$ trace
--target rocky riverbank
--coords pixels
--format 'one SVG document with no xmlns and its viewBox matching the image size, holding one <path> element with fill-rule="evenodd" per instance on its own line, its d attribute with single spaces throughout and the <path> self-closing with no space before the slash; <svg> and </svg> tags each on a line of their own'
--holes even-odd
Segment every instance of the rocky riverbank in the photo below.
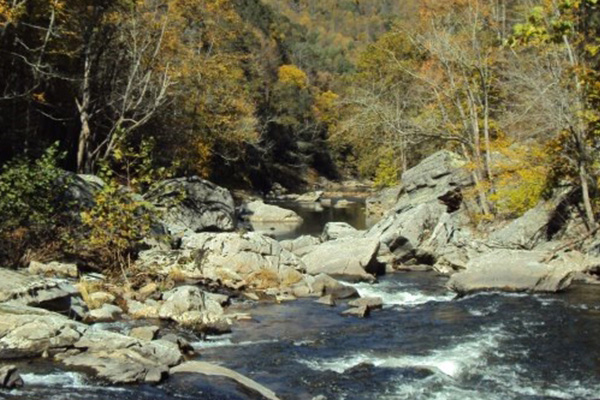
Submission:
<svg viewBox="0 0 600 400">
<path fill-rule="evenodd" d="M 266 235 L 236 228 L 241 217 L 251 223 L 301 223 L 302 219 L 292 211 L 255 201 L 237 210 L 230 192 L 200 178 L 179 178 L 157 183 L 143 198 L 155 209 L 157 224 L 135 261 L 118 283 L 100 274 L 85 273 L 78 264 L 59 260 L 49 263 L 31 262 L 27 271 L 0 270 L 0 357 L 6 364 L 0 371 L 0 382 L 6 389 L 24 384 L 16 369 L 7 363 L 25 359 L 48 358 L 64 367 L 88 371 L 113 384 L 144 382 L 158 384 L 171 374 L 184 371 L 227 377 L 263 398 L 277 398 L 274 393 L 248 378 L 208 363 L 187 363 L 193 352 L 185 337 L 227 332 L 236 322 L 253 316 L 236 311 L 236 303 L 262 301 L 281 302 L 310 297 L 324 305 L 346 304 L 344 315 L 363 318 L 382 306 L 382 298 L 360 298 L 355 288 L 343 282 L 374 282 L 383 274 L 401 270 L 430 270 L 449 277 L 448 287 L 460 295 L 486 290 L 554 292 L 567 289 L 573 281 L 596 282 L 600 266 L 600 236 L 580 236 L 576 202 L 566 191 L 541 204 L 514 221 L 481 229 L 470 222 L 478 207 L 462 194 L 473 185 L 459 156 L 442 150 L 403 174 L 402 185 L 374 202 L 382 219 L 370 229 L 360 231 L 345 223 L 329 223 L 319 237 L 305 236 L 280 242 Z M 77 177 L 69 195 L 83 206 L 89 206 L 102 182 L 95 178 Z M 128 328 L 116 332 L 102 328 L 104 323 L 122 321 Z M 311 195 L 297 201 L 318 202 L 321 196 Z"/>
</svg>

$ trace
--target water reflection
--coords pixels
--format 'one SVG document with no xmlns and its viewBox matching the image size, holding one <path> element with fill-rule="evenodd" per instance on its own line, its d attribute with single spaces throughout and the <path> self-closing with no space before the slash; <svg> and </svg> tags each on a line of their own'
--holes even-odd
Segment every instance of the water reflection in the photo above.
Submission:
<svg viewBox="0 0 600 400">
<path fill-rule="evenodd" d="M 308 203 L 288 202 L 273 202 L 269 203 L 288 209 L 293 210 L 303 218 L 302 224 L 276 223 L 253 223 L 254 230 L 258 232 L 267 234 L 279 240 L 292 239 L 302 235 L 311 235 L 316 236 L 320 235 L 325 225 L 329 222 L 345 222 L 357 229 L 362 230 L 367 228 L 365 209 L 365 204 L 363 199 L 346 198 L 332 199 L 326 199 L 321 202 Z"/>
</svg>

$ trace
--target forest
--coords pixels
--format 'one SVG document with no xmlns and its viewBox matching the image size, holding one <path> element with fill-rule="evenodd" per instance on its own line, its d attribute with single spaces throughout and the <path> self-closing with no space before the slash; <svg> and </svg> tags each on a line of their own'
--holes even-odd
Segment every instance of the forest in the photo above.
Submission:
<svg viewBox="0 0 600 400">
<path fill-rule="evenodd" d="M 111 180 L 143 194 L 156 179 L 196 175 L 225 186 L 267 193 L 276 183 L 296 192 L 308 187 L 320 177 L 332 180 L 351 178 L 370 181 L 378 188 L 399 184 L 401 173 L 441 147 L 463 155 L 475 185 L 468 195 L 480 206 L 475 223 L 519 216 L 555 189 L 569 185 L 579 188 L 588 229 L 595 229 L 598 209 L 600 122 L 599 44 L 600 7 L 595 0 L 412 0 L 408 1 L 328 0 L 163 0 L 0 0 L 0 162 L 3 166 L 0 185 L 3 236 L 15 235 L 15 230 L 34 224 L 30 215 L 48 217 L 50 205 L 32 204 L 26 197 L 52 181 L 53 167 L 86 174 L 109 175 Z"/>
</svg>

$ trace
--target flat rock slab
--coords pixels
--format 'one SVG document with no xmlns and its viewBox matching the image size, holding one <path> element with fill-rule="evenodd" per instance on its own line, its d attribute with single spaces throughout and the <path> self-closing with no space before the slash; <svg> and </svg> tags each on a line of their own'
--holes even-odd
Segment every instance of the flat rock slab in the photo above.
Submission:
<svg viewBox="0 0 600 400">
<path fill-rule="evenodd" d="M 496 290 L 516 292 L 556 292 L 566 289 L 571 283 L 576 273 L 585 271 L 598 265 L 600 260 L 586 256 L 578 252 L 572 252 L 561 254 L 548 261 L 552 254 L 548 252 L 540 251 L 510 250 L 504 249 L 488 253 L 470 260 L 465 271 L 453 275 L 447 284 L 449 288 L 461 294 L 466 294 L 481 291 L 491 291 Z"/>
<path fill-rule="evenodd" d="M 249 378 L 230 369 L 205 362 L 195 361 L 189 361 L 170 369 L 170 374 L 183 373 L 196 373 L 211 376 L 216 376 L 225 377 L 233 380 L 245 387 L 258 393 L 268 400 L 279 400 L 279 399 L 274 392 Z"/>
<path fill-rule="evenodd" d="M 246 204 L 245 209 L 249 214 L 247 217 L 250 222 L 296 223 L 301 223 L 303 220 L 298 214 L 291 210 L 280 207 L 275 205 L 267 204 L 261 201 L 256 201 Z"/>
<path fill-rule="evenodd" d="M 30 305 L 35 305 L 67 298 L 78 293 L 77 289 L 64 280 L 51 279 L 39 276 L 29 276 L 16 271 L 0 268 L 0 302 L 10 302 L 15 304 Z"/>
</svg>

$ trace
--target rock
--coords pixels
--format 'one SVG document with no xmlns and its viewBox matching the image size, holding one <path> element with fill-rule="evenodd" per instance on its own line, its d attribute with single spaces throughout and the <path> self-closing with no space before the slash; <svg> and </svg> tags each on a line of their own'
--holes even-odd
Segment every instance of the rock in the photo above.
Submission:
<svg viewBox="0 0 600 400">
<path fill-rule="evenodd" d="M 124 311 L 119 307 L 111 304 L 103 304 L 100 308 L 94 309 L 89 312 L 85 319 L 88 322 L 112 322 L 116 320 Z"/>
<path fill-rule="evenodd" d="M 303 194 L 296 198 L 296 201 L 300 203 L 314 203 L 319 201 L 325 192 L 321 191 L 317 191 L 315 192 L 311 192 Z"/>
<path fill-rule="evenodd" d="M 184 326 L 192 327 L 198 329 L 203 329 L 216 327 L 220 327 L 228 324 L 225 320 L 223 309 L 221 305 L 228 301 L 226 296 L 204 292 L 197 287 L 191 286 L 182 286 L 165 293 L 163 297 L 165 300 L 159 310 L 159 317 L 162 319 L 169 319 L 175 321 Z"/>
<path fill-rule="evenodd" d="M 177 345 L 164 340 L 142 341 L 116 333 L 100 330 L 90 329 L 73 345 L 84 352 L 64 358 L 62 362 L 68 366 L 86 367 L 95 370 L 99 377 L 106 379 L 113 383 L 128 383 L 145 381 L 149 373 L 148 381 L 155 381 L 158 369 L 161 375 L 166 373 L 170 367 L 178 364 L 182 360 L 182 356 Z"/>
<path fill-rule="evenodd" d="M 110 304 L 114 302 L 116 298 L 113 294 L 106 292 L 101 291 L 97 291 L 90 294 L 89 295 L 89 303 L 90 301 L 92 308 L 93 306 L 97 307 L 101 307 L 105 304 Z"/>
<path fill-rule="evenodd" d="M 54 279 L 36 276 L 34 277 L 22 274 L 16 271 L 0 268 L 0 302 L 9 302 L 13 304 L 36 306 L 53 310 L 68 312 L 71 302 L 71 297 L 79 293 L 77 289 L 64 280 Z"/>
<path fill-rule="evenodd" d="M 417 251 L 427 240 L 439 222 L 440 218 L 446 213 L 446 207 L 436 201 L 415 206 L 408 206 L 397 211 L 391 214 L 370 229 L 365 235 L 365 237 L 378 239 L 392 253 L 391 262 L 402 263 L 416 258 L 419 263 L 424 261 L 417 256 L 422 255 Z"/>
<path fill-rule="evenodd" d="M 378 309 L 382 308 L 383 302 L 381 297 L 366 297 L 349 301 L 348 305 L 352 307 L 357 307 L 359 308 L 364 306 L 368 308 L 369 310 Z"/>
<path fill-rule="evenodd" d="M 379 241 L 376 239 L 354 238 L 348 239 L 340 239 L 331 241 L 312 247 L 308 253 L 301 258 L 304 263 L 309 274 L 316 275 L 323 273 L 327 274 L 335 278 L 353 281 L 375 281 L 375 275 L 382 273 L 383 266 L 377 260 L 377 255 L 379 247 Z"/>
<path fill-rule="evenodd" d="M 182 249 L 178 251 L 166 252 L 156 251 L 142 252 L 138 261 L 138 267 L 144 270 L 149 270 L 167 275 L 174 269 L 186 278 L 208 280 L 233 289 L 238 290 L 245 286 L 250 289 L 263 290 L 270 288 L 283 288 L 301 285 L 308 285 L 304 281 L 303 273 L 305 266 L 303 262 L 293 254 L 283 249 L 277 241 L 254 232 L 249 232 L 242 235 L 237 233 L 202 233 L 185 236 L 182 241 Z"/>
<path fill-rule="evenodd" d="M 51 262 L 47 264 L 42 263 L 35 261 L 31 261 L 28 268 L 30 273 L 34 275 L 53 276 L 58 277 L 73 278 L 77 278 L 78 274 L 78 269 L 76 264 L 63 263 L 57 262 Z"/>
<path fill-rule="evenodd" d="M 181 352 L 185 354 L 193 354 L 194 350 L 193 346 L 185 339 L 180 336 L 176 335 L 172 333 L 168 333 L 170 334 L 165 335 L 160 338 L 161 340 L 170 342 L 177 345 Z"/>
<path fill-rule="evenodd" d="M 159 326 L 144 326 L 142 327 L 135 327 L 129 332 L 129 336 L 133 337 L 137 339 L 145 341 L 149 341 L 154 340 L 159 330 Z"/>
<path fill-rule="evenodd" d="M 342 315 L 347 316 L 351 316 L 360 318 L 364 318 L 368 316 L 370 311 L 370 310 L 367 306 L 363 305 L 364 306 L 354 307 L 349 309 L 342 312 Z"/>
<path fill-rule="evenodd" d="M 402 188 L 401 186 L 396 186 L 394 187 L 386 188 L 367 198 L 365 207 L 366 211 L 367 220 L 374 222 L 378 221 L 392 209 L 393 209 L 399 198 Z"/>
<path fill-rule="evenodd" d="M 314 293 L 320 296 L 325 296 L 330 295 L 334 299 L 344 299 L 358 297 L 358 291 L 354 287 L 343 284 L 326 274 L 320 274 L 314 278 L 312 285 Z"/>
<path fill-rule="evenodd" d="M 213 231 L 232 231 L 235 227 L 235 209 L 233 199 L 229 191 L 201 178 L 195 177 L 171 179 L 159 182 L 151 187 L 149 191 L 144 197 L 156 207 L 160 213 L 162 221 L 172 235 L 179 236 L 190 232 Z"/>
<path fill-rule="evenodd" d="M 334 208 L 339 209 L 347 208 L 351 206 L 351 205 L 355 203 L 346 199 L 342 199 L 335 201 L 335 203 L 333 205 Z"/>
<path fill-rule="evenodd" d="M 292 240 L 284 240 L 280 242 L 282 248 L 293 253 L 299 257 L 302 257 L 311 246 L 317 245 L 321 243 L 320 239 L 316 237 L 308 235 L 304 235 Z"/>
<path fill-rule="evenodd" d="M 335 306 L 336 304 L 335 300 L 333 296 L 334 295 L 329 294 L 322 297 L 315 301 L 318 303 L 330 306 Z"/>
<path fill-rule="evenodd" d="M 405 171 L 402 175 L 403 190 L 400 198 L 396 204 L 395 210 L 399 210 L 409 206 L 414 206 L 431 202 L 441 201 L 448 207 L 448 211 L 451 212 L 458 209 L 462 200 L 460 193 L 461 188 L 472 185 L 472 179 L 465 168 L 466 162 L 461 156 L 446 150 L 441 150 L 422 160 L 418 165 Z"/>
<path fill-rule="evenodd" d="M 159 289 L 157 284 L 153 282 L 147 284 L 138 290 L 137 294 L 137 298 L 141 300 L 144 300 L 156 293 Z"/>
<path fill-rule="evenodd" d="M 194 373 L 212 376 L 216 376 L 228 378 L 235 381 L 246 388 L 259 394 L 264 398 L 270 400 L 279 400 L 274 392 L 247 377 L 227 368 L 204 362 L 196 361 L 189 361 L 171 369 L 170 374 L 183 373 Z"/>
<path fill-rule="evenodd" d="M 40 357 L 45 352 L 54 352 L 66 349 L 78 341 L 88 327 L 59 314 L 42 309 L 29 307 L 21 305 L 0 304 L 0 359 Z"/>
<path fill-rule="evenodd" d="M 321 237 L 322 242 L 344 238 L 355 238 L 360 236 L 361 232 L 356 229 L 349 224 L 344 222 L 330 222 L 325 225 Z"/>
<path fill-rule="evenodd" d="M 302 218 L 293 211 L 275 205 L 267 204 L 261 201 L 253 201 L 253 202 L 246 204 L 244 208 L 247 214 L 246 218 L 251 222 L 266 222 L 289 223 L 302 223 Z"/>
<path fill-rule="evenodd" d="M 546 262 L 552 253 L 541 251 L 511 250 L 503 249 L 488 253 L 470 260 L 465 271 L 454 274 L 448 282 L 448 287 L 460 294 L 466 294 L 481 291 L 499 290 L 517 292 L 555 292 L 563 290 L 570 285 L 576 273 L 600 267 L 600 260 L 577 252 L 563 253 Z"/>
<path fill-rule="evenodd" d="M 126 305 L 127 303 L 127 312 L 132 318 L 141 319 L 150 319 L 159 318 L 159 311 L 160 305 L 157 301 L 151 300 L 147 300 L 143 303 L 132 299 L 128 299 Z"/>
<path fill-rule="evenodd" d="M 155 380 L 156 368 L 163 371 L 181 362 L 182 356 L 177 345 L 163 340 L 144 342 L 121 334 L 88 327 L 84 324 L 69 319 L 62 315 L 45 310 L 18 305 L 0 304 L 0 359 L 40 357 L 44 354 L 55 355 L 55 359 L 60 361 L 67 366 L 86 367 L 94 370 L 102 377 L 114 383 L 124 383 L 144 381 L 147 374 L 151 373 L 150 379 Z"/>
<path fill-rule="evenodd" d="M 76 174 L 65 171 L 63 176 L 59 180 L 59 185 L 65 185 L 65 189 L 63 203 L 69 205 L 69 208 L 74 210 L 73 214 L 76 215 L 79 211 L 92 208 L 95 204 L 95 196 L 106 184 L 102 179 L 94 175 Z"/>
<path fill-rule="evenodd" d="M 23 380 L 20 375 L 18 371 L 16 366 L 12 365 L 0 366 L 0 388 L 8 389 L 12 389 L 22 387 L 24 384 Z"/>
</svg>

